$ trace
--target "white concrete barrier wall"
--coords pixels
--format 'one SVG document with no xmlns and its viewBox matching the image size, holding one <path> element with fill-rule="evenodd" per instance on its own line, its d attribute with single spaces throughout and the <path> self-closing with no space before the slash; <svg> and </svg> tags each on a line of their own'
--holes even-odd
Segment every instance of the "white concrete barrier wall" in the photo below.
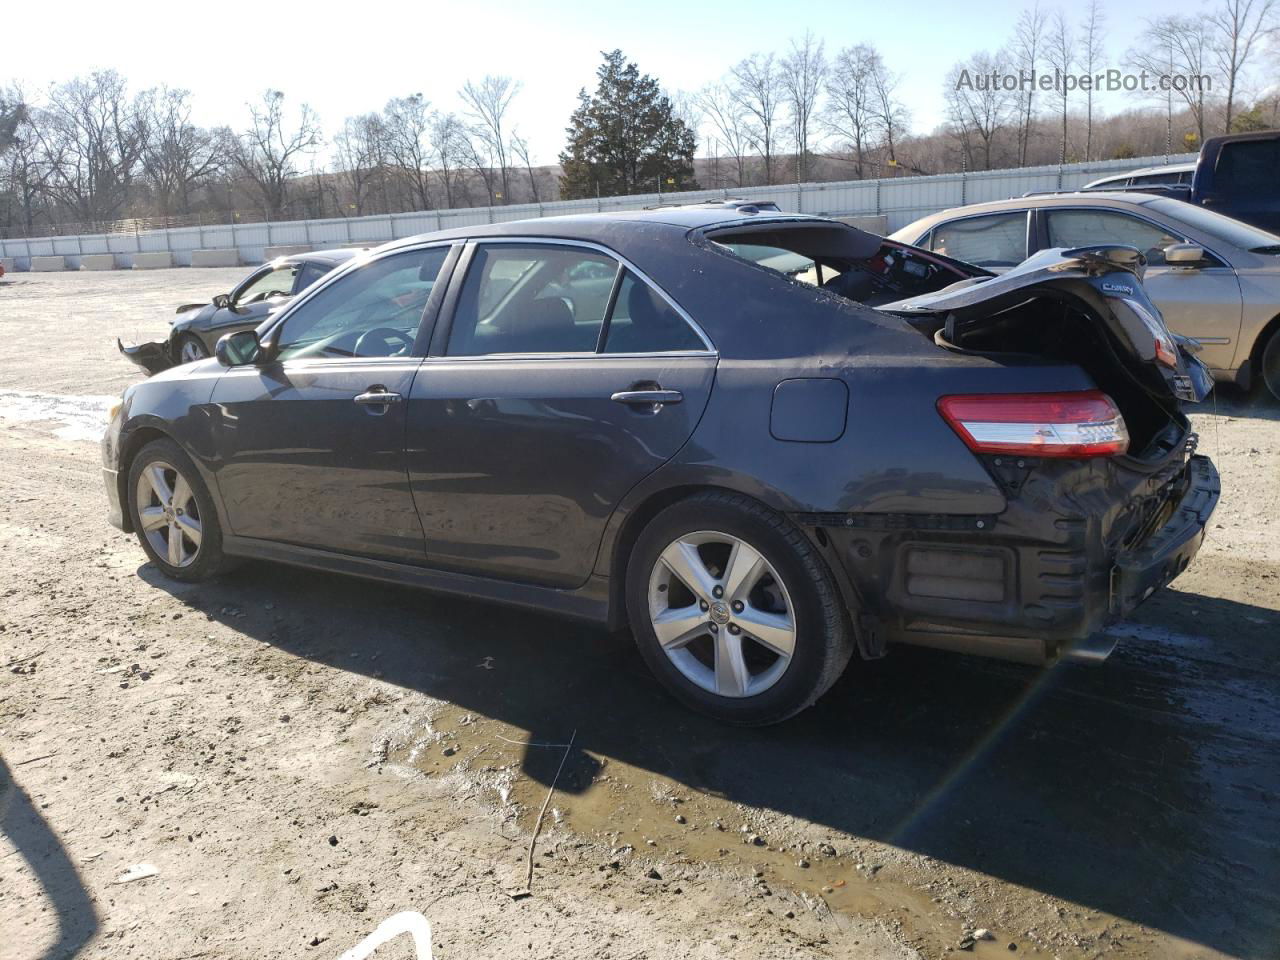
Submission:
<svg viewBox="0 0 1280 960">
<path fill-rule="evenodd" d="M 116 268 L 115 255 L 108 253 L 106 254 L 86 254 L 80 257 L 80 269 L 88 271 L 105 270 L 112 270 Z"/>
<path fill-rule="evenodd" d="M 173 266 L 173 255 L 168 252 L 142 252 L 133 254 L 133 269 L 146 269 L 167 268 Z"/>
<path fill-rule="evenodd" d="M 75 264 L 82 255 L 114 253 L 120 266 L 166 266 L 191 264 L 195 251 L 222 249 L 237 251 L 242 263 L 258 263 L 283 253 L 351 246 L 371 246 L 436 230 L 555 215 L 632 210 L 663 204 L 693 203 L 732 197 L 758 202 L 773 201 L 784 211 L 830 216 L 884 218 L 884 232 L 894 231 L 918 218 L 950 207 L 1019 196 L 1032 191 L 1073 190 L 1096 178 L 1148 166 L 1195 161 L 1193 154 L 887 179 L 718 189 L 669 194 L 650 194 L 504 206 L 422 211 L 364 217 L 270 223 L 197 226 L 137 233 L 26 238 L 0 238 L 0 257 L 16 258 L 18 268 L 26 268 L 28 260 L 48 256 L 69 256 Z"/>
<path fill-rule="evenodd" d="M 204 249 L 192 251 L 190 265 L 194 267 L 233 267 L 241 265 L 238 250 L 234 249 Z"/>
<path fill-rule="evenodd" d="M 62 271 L 66 269 L 66 259 L 62 256 L 32 256 L 30 269 L 34 272 L 47 272 Z"/>
<path fill-rule="evenodd" d="M 0 258 L 0 268 L 2 268 L 5 273 L 11 273 L 16 271 L 16 258 Z"/>
<path fill-rule="evenodd" d="M 264 260 L 269 261 L 281 257 L 311 252 L 312 248 L 310 244 L 286 244 L 280 245 L 268 246 L 264 248 Z"/>
</svg>

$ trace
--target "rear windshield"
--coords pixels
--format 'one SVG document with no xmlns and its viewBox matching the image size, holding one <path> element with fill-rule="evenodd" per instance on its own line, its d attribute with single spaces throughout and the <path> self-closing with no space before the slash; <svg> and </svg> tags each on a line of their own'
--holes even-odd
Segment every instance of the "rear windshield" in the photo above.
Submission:
<svg viewBox="0 0 1280 960">
<path fill-rule="evenodd" d="M 1150 208 L 1215 238 L 1247 250 L 1280 246 L 1280 236 L 1249 225 L 1200 206 L 1168 198 L 1159 198 L 1148 202 Z"/>
</svg>

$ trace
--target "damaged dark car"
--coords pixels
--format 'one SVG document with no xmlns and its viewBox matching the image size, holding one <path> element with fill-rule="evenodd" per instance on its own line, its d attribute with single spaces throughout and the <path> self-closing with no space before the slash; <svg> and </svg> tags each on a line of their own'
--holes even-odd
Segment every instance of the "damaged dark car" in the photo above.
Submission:
<svg viewBox="0 0 1280 960">
<path fill-rule="evenodd" d="M 1220 491 L 1213 463 L 1198 454 L 1183 404 L 1203 399 L 1213 382 L 1191 343 L 1172 335 L 1142 289 L 1143 257 L 1128 246 L 1046 251 L 1001 276 L 827 220 L 732 203 L 466 227 L 394 243 L 317 284 L 257 329 L 223 337 L 213 358 L 164 372 L 127 390 L 103 441 L 110 522 L 135 534 L 152 562 L 170 578 L 200 581 L 242 556 L 408 584 L 629 628 L 654 675 L 682 703 L 732 724 L 776 723 L 814 703 L 855 658 L 880 658 L 895 644 L 919 644 L 1032 663 L 1106 657 L 1106 628 L 1183 571 L 1197 552 Z"/>
<path fill-rule="evenodd" d="M 337 249 L 280 257 L 260 266 L 245 277 L 231 292 L 214 296 L 209 303 L 186 304 L 178 307 L 166 340 L 127 346 L 117 340 L 118 348 L 123 355 L 150 374 L 178 365 L 211 357 L 218 340 L 227 333 L 255 328 L 297 295 L 336 268 L 347 262 L 362 251 L 358 249 Z"/>
</svg>

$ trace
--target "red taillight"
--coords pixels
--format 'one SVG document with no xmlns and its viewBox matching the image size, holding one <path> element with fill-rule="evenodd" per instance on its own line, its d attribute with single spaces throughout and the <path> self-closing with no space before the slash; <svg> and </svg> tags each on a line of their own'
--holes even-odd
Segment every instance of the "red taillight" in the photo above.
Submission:
<svg viewBox="0 0 1280 960">
<path fill-rule="evenodd" d="M 946 396 L 937 401 L 939 412 L 974 452 L 1042 457 L 1073 458 L 1104 456 L 1125 453 L 1129 439 L 1123 418 L 1113 401 L 1100 390 L 1057 393 L 968 395 Z"/>
</svg>

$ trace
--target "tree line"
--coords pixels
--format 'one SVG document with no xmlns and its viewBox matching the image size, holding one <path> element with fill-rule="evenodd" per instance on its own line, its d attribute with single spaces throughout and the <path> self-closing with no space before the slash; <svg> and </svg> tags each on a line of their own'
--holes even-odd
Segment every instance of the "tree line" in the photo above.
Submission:
<svg viewBox="0 0 1280 960">
<path fill-rule="evenodd" d="M 273 88 L 247 106 L 239 124 L 206 128 L 194 122 L 191 92 L 165 87 L 133 92 L 119 71 L 98 71 L 32 93 L 15 84 L 0 90 L 0 235 L 90 231 L 132 218 L 178 222 L 347 216 L 651 192 L 934 173 L 1194 150 L 1212 133 L 1277 126 L 1280 90 L 1256 82 L 1274 71 L 1280 0 L 1223 0 L 1199 17 L 1169 15 L 1143 24 L 1121 65 L 1153 74 L 1208 74 L 1214 85 L 1157 92 L 1120 115 L 1102 116 L 1094 110 L 1094 90 L 1042 90 L 960 82 L 963 77 L 1034 72 L 1092 74 L 1109 65 L 1104 43 L 1108 27 L 1101 0 L 1091 0 L 1074 22 L 1064 9 L 1035 5 L 1023 11 L 1006 43 L 957 62 L 944 80 L 945 121 L 931 131 L 917 131 L 900 94 L 903 77 L 870 41 L 832 50 L 808 31 L 781 50 L 752 52 L 731 66 L 720 79 L 695 92 L 669 91 L 618 50 L 603 53 L 593 87 L 581 90 L 557 164 L 538 163 L 518 125 L 522 82 L 507 75 L 488 75 L 464 82 L 447 105 L 437 106 L 422 92 L 393 97 L 379 110 L 347 118 L 328 140 L 313 108 Z"/>
</svg>

